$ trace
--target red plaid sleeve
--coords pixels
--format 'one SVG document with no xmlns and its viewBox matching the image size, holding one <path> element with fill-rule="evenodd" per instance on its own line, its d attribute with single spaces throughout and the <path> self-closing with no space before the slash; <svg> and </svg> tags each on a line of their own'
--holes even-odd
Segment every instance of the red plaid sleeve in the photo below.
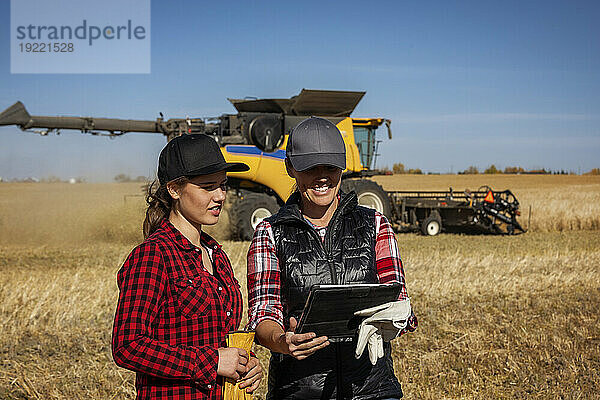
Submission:
<svg viewBox="0 0 600 400">
<path fill-rule="evenodd" d="M 253 331 L 259 323 L 267 319 L 270 319 L 278 323 L 283 327 L 283 308 L 281 303 L 280 284 L 280 274 L 279 263 L 276 253 L 271 225 L 266 221 L 262 221 L 256 228 L 247 256 L 247 266 L 249 317 L 247 328 Z"/>
<path fill-rule="evenodd" d="M 390 223 L 383 214 L 376 212 L 376 230 L 377 234 L 375 247 L 377 271 L 380 283 L 390 283 L 397 282 L 401 284 L 401 291 L 398 300 L 403 300 L 408 298 L 403 267 L 395 235 Z M 417 319 L 413 312 L 410 317 L 406 328 L 400 334 L 406 333 L 408 331 L 414 331 L 418 325 Z"/>
<path fill-rule="evenodd" d="M 115 318 L 112 347 L 114 360 L 118 366 L 158 377 L 174 379 L 191 379 L 204 384 L 215 384 L 217 375 L 218 351 L 212 346 L 175 346 L 153 339 L 157 316 L 165 300 L 168 280 L 159 247 L 155 242 L 144 242 L 131 253 L 118 274 L 118 284 L 120 292 Z"/>
</svg>

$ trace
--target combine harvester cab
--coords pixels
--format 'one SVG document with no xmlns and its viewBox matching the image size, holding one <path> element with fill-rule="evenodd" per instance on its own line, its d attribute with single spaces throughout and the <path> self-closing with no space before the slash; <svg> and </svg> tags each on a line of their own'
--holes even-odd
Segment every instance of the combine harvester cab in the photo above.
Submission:
<svg viewBox="0 0 600 400">
<path fill-rule="evenodd" d="M 350 115 L 366 92 L 309 90 L 303 89 L 300 94 L 289 99 L 229 99 L 239 113 L 230 117 L 230 122 L 220 125 L 229 128 L 219 132 L 216 139 L 221 143 L 224 156 L 229 162 L 245 162 L 251 166 L 250 171 L 230 174 L 229 183 L 237 192 L 229 211 L 237 238 L 249 240 L 259 222 L 277 211 L 293 192 L 294 180 L 287 175 L 284 161 L 288 135 L 296 125 L 306 118 L 313 116 L 325 118 L 336 124 L 342 134 L 346 148 L 346 169 L 343 174 L 342 191 L 356 191 L 361 205 L 376 209 L 389 216 L 392 208 L 389 197 L 380 185 L 366 178 L 381 173 L 373 169 L 377 156 L 378 142 L 375 131 L 384 124 L 387 128 L 387 135 L 391 138 L 390 121 L 382 118 L 351 118 Z M 239 142 L 231 145 L 231 137 L 247 137 L 246 145 Z M 240 121 L 251 121 L 246 124 L 237 125 Z M 231 130 L 235 125 L 237 133 L 233 134 Z"/>
</svg>

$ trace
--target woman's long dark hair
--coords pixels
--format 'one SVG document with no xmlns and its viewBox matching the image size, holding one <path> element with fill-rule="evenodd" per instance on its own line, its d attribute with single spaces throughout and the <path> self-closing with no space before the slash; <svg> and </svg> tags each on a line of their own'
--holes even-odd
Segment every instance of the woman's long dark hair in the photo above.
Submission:
<svg viewBox="0 0 600 400">
<path fill-rule="evenodd" d="M 146 238 L 152 234 L 159 226 L 162 220 L 168 217 L 172 209 L 174 201 L 167 189 L 167 183 L 160 185 L 156 179 L 148 186 L 148 190 L 146 200 L 148 207 L 146 211 L 146 216 L 143 225 L 143 230 L 144 238 Z M 176 185 L 182 185 L 184 184 L 189 180 L 185 177 L 180 177 L 170 182 Z"/>
</svg>

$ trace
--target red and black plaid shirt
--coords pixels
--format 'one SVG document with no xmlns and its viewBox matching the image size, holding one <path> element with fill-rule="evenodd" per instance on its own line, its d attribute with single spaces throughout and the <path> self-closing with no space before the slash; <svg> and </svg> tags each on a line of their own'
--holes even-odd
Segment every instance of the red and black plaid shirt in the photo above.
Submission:
<svg viewBox="0 0 600 400">
<path fill-rule="evenodd" d="M 227 333 L 238 329 L 242 313 L 242 298 L 238 282 L 235 278 L 229 259 L 216 241 L 202 232 L 201 244 L 208 249 L 213 264 L 213 276 L 202 267 L 202 252 L 180 233 L 166 218 L 158 230 L 132 251 L 118 274 L 119 299 L 115 317 L 112 344 L 114 361 L 120 366 L 136 372 L 137 399 L 220 399 L 222 395 L 222 378 L 217 379 L 218 348 L 226 346 Z"/>
</svg>

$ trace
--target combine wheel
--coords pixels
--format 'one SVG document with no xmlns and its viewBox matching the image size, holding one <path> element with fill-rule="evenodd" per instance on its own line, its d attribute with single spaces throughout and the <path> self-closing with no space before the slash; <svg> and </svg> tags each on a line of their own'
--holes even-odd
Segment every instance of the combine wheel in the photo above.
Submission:
<svg viewBox="0 0 600 400">
<path fill-rule="evenodd" d="M 430 236 L 434 236 L 441 232 L 442 224 L 441 217 L 438 212 L 434 210 L 430 214 L 421 224 L 421 230 L 424 235 Z"/>
<path fill-rule="evenodd" d="M 242 195 L 237 197 L 234 201 L 229 210 L 230 222 L 234 236 L 238 239 L 247 241 L 252 239 L 255 228 L 261 221 L 275 213 L 279 210 L 279 206 L 274 198 L 264 193 L 257 193 L 242 191 Z"/>
<path fill-rule="evenodd" d="M 372 208 L 390 218 L 390 213 L 391 207 L 388 195 L 382 187 L 374 181 L 366 179 L 350 179 L 342 181 L 341 187 L 342 191 L 346 192 L 355 191 L 358 197 L 358 203 L 365 207 Z"/>
</svg>

